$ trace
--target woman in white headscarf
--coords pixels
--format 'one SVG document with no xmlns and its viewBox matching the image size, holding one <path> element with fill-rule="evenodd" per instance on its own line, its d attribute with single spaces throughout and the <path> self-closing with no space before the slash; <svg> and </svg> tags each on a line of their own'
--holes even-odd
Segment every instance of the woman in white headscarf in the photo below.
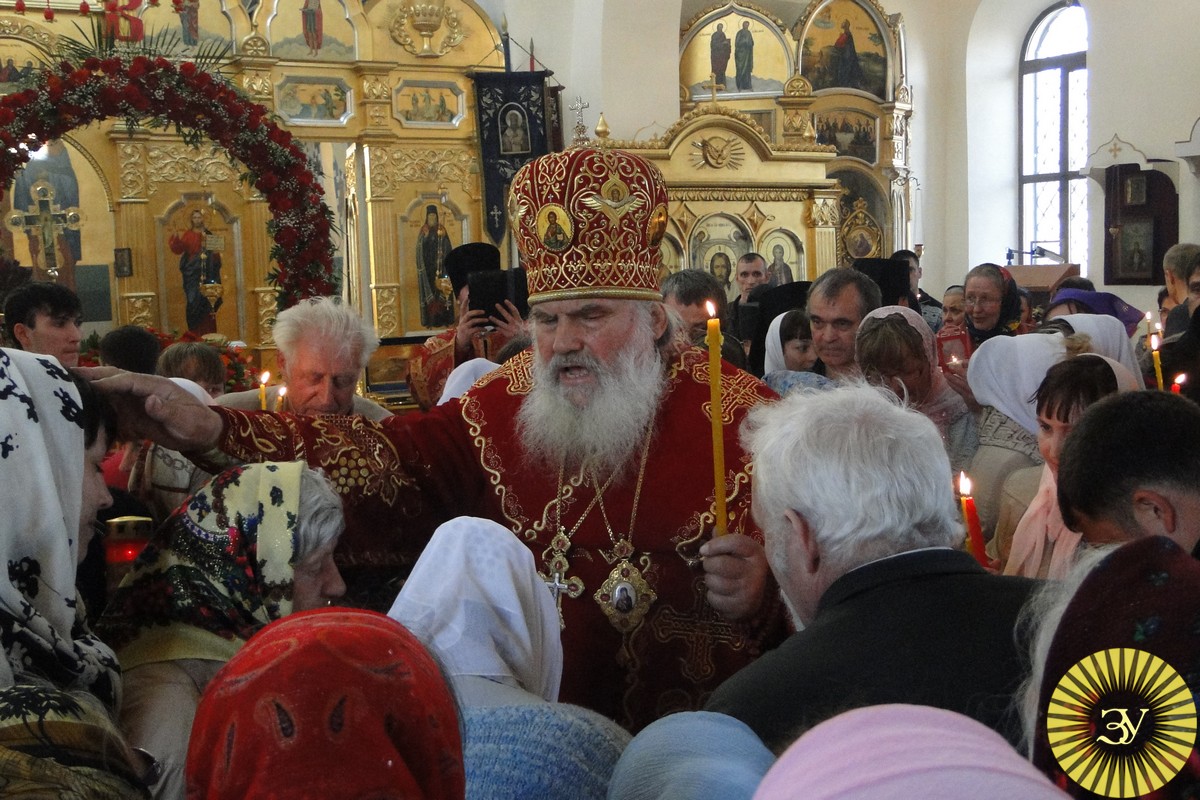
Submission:
<svg viewBox="0 0 1200 800">
<path fill-rule="evenodd" d="M 999 555 L 1004 562 L 1004 574 L 1030 577 L 1060 579 L 1068 572 L 1081 535 L 1067 528 L 1059 510 L 1056 484 L 1059 454 L 1066 436 L 1088 406 L 1110 394 L 1136 389 L 1136 382 L 1129 370 L 1113 359 L 1088 352 L 1053 365 L 1037 390 L 1038 437 L 1039 449 L 1045 461 L 1039 477 L 1039 487 L 1013 532 L 1010 553 L 1005 541 L 999 541 Z"/>
<path fill-rule="evenodd" d="M 115 433 L 115 418 L 106 403 L 83 382 L 76 382 L 54 357 L 0 349 L 0 483 L 5 493 L 4 513 L 0 515 L 0 555 L 8 567 L 0 586 L 0 782 L 5 795 L 48 797 L 127 798 L 144 796 L 139 777 L 142 766 L 108 716 L 120 702 L 120 671 L 114 653 L 87 629 L 83 604 L 78 600 L 75 585 L 77 564 L 93 534 L 96 512 L 112 503 L 99 466 Z"/>
<path fill-rule="evenodd" d="M 510 531 L 490 520 L 462 517 L 443 524 L 435 531 L 388 614 L 415 634 L 440 661 L 463 708 L 465 765 L 467 774 L 467 798 L 498 800 L 543 797 L 604 798 L 614 766 L 630 735 L 609 719 L 581 707 L 556 702 L 563 666 L 559 615 L 550 588 L 537 571 L 531 551 Z"/>
<path fill-rule="evenodd" d="M 1037 445 L 1037 416 L 1035 394 L 1048 369 L 1071 353 L 1091 352 L 1111 358 L 1129 369 L 1138 388 L 1144 387 L 1132 348 L 1120 322 L 1114 318 L 1101 315 L 1075 314 L 1055 319 L 1055 323 L 1066 322 L 1067 328 L 1055 327 L 1016 337 L 995 337 L 983 343 L 969 359 L 968 380 L 974 400 L 984 407 L 979 419 L 980 447 L 972 461 L 969 473 L 973 482 L 973 492 L 985 537 L 990 539 L 995 531 L 1000 513 L 1001 492 L 1005 481 L 1017 470 L 1041 466 L 1044 462 Z"/>
</svg>

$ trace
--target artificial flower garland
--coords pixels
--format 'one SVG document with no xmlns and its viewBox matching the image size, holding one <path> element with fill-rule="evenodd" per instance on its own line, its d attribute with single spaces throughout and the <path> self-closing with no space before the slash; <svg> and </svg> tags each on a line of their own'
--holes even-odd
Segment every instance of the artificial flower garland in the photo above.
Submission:
<svg viewBox="0 0 1200 800">
<path fill-rule="evenodd" d="M 250 101 L 224 79 L 187 62 L 175 64 L 164 57 L 136 56 L 87 57 L 80 65 L 66 61 L 44 68 L 36 86 L 0 97 L 0 187 L 9 187 L 17 172 L 41 145 L 72 130 L 109 117 L 121 117 L 132 127 L 174 125 L 186 143 L 197 146 L 207 138 L 218 144 L 248 169 L 245 178 L 266 197 L 273 217 L 267 227 L 275 242 L 269 254 L 276 264 L 266 277 L 278 290 L 277 303 L 280 311 L 308 297 L 334 295 L 338 290 L 338 279 L 333 267 L 333 245 L 330 238 L 332 214 L 322 198 L 323 190 L 308 167 L 306 156 L 293 140 L 292 134 L 275 125 L 267 108 Z"/>
</svg>

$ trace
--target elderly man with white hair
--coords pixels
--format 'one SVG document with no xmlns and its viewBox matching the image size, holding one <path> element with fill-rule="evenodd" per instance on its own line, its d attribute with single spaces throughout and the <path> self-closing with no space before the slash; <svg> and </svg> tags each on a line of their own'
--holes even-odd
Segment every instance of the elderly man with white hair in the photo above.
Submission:
<svg viewBox="0 0 1200 800">
<path fill-rule="evenodd" d="M 963 530 L 954 502 L 948 459 L 932 421 L 876 388 L 856 385 L 832 391 L 792 395 L 776 404 L 752 410 L 742 436 L 755 468 L 753 512 L 765 534 L 767 557 L 799 632 L 719 687 L 705 708 L 734 716 L 752 728 L 769 748 L 780 750 L 805 729 L 849 708 L 886 703 L 929 705 L 966 714 L 1018 741 L 1020 732 L 1006 711 L 1023 674 L 1014 629 L 1019 611 L 1035 585 L 1034 581 L 990 575 L 962 549 Z"/>
<path fill-rule="evenodd" d="M 327 471 L 345 499 L 348 520 L 370 525 L 376 550 L 412 557 L 420 551 L 438 523 L 461 514 L 494 519 L 528 547 L 560 613 L 564 659 L 561 699 L 599 712 L 634 730 L 671 711 L 698 708 L 722 681 L 783 639 L 785 626 L 757 529 L 750 516 L 750 467 L 736 435 L 748 409 L 773 396 L 762 383 L 726 364 L 721 367 L 723 398 L 715 412 L 723 422 L 726 470 L 719 485 L 727 501 L 726 535 L 712 539 L 716 510 L 711 434 L 708 354 L 678 338 L 659 294 L 660 247 L 668 222 L 666 187 L 659 171 L 642 158 L 616 150 L 579 147 L 533 160 L 514 176 L 507 212 L 528 275 L 533 347 L 492 372 L 462 397 L 425 413 L 370 421 L 335 417 L 310 418 L 195 408 L 180 393 L 145 376 L 120 375 L 99 382 L 123 401 L 126 422 L 147 422 L 137 430 L 199 452 L 213 447 L 239 460 L 303 458 Z"/>
<path fill-rule="evenodd" d="M 355 393 L 356 386 L 371 356 L 379 346 L 379 339 L 374 327 L 338 298 L 323 297 L 308 299 L 279 313 L 273 328 L 273 337 L 278 349 L 276 358 L 284 383 L 267 388 L 267 407 L 306 415 L 333 414 L 362 416 L 376 421 L 392 415 L 387 409 Z M 259 409 L 262 402 L 258 388 L 224 395 L 216 399 L 219 405 L 246 410 Z M 279 390 L 285 386 L 288 391 L 280 403 Z"/>
</svg>

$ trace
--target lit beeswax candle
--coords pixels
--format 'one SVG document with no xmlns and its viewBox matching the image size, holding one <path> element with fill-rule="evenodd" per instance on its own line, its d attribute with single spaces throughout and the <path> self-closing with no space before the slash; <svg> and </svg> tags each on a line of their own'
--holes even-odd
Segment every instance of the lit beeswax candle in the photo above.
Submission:
<svg viewBox="0 0 1200 800">
<path fill-rule="evenodd" d="M 708 301 L 706 305 L 710 318 L 707 323 L 706 343 L 709 355 L 711 421 L 715 503 L 715 535 L 719 536 L 727 533 L 727 517 L 725 483 L 724 446 L 721 404 L 721 339 L 720 322 L 715 316 L 716 310 L 712 302 Z"/>
</svg>

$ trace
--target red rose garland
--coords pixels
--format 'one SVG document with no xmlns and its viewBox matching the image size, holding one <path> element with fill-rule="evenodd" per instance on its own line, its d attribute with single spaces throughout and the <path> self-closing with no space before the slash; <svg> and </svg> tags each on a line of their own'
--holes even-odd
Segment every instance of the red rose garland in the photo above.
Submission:
<svg viewBox="0 0 1200 800">
<path fill-rule="evenodd" d="M 172 123 L 188 144 L 197 145 L 206 138 L 217 143 L 247 168 L 247 179 L 266 197 L 273 217 L 267 226 L 275 241 L 270 254 L 277 265 L 266 277 L 278 290 L 278 308 L 284 309 L 307 297 L 336 294 L 339 283 L 332 266 L 331 213 L 322 198 L 323 191 L 308 168 L 306 156 L 294 142 L 291 133 L 276 126 L 266 108 L 250 101 L 225 81 L 187 62 L 176 65 L 164 58 L 136 57 L 87 58 L 81 65 L 67 62 L 43 70 L 38 86 L 0 97 L 0 188 L 9 186 L 18 170 L 42 144 L 79 127 L 110 117 L 122 117 L 132 126 L 146 124 L 160 128 Z"/>
</svg>

